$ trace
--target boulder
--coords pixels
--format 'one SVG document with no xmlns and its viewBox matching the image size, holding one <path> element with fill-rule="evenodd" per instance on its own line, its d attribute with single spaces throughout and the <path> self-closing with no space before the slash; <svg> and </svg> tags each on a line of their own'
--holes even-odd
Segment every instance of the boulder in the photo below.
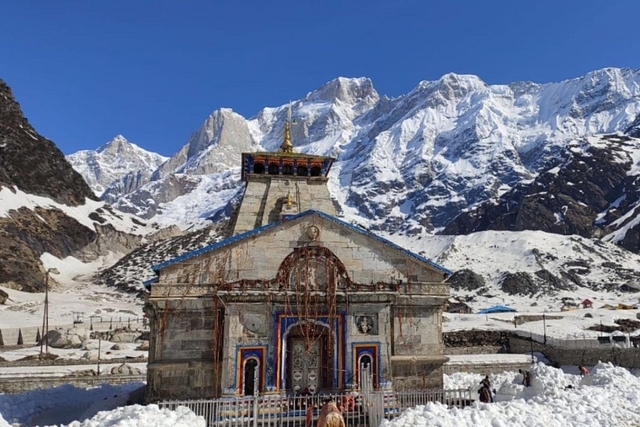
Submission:
<svg viewBox="0 0 640 427">
<path fill-rule="evenodd" d="M 86 350 L 98 350 L 98 349 L 100 345 L 98 340 L 88 340 L 84 342 L 84 344 L 83 349 Z"/>
<path fill-rule="evenodd" d="M 110 341 L 116 343 L 133 343 L 140 336 L 140 332 L 124 331 L 116 331 L 111 335 Z"/>
<path fill-rule="evenodd" d="M 0 289 L 0 304 L 5 304 L 5 303 L 8 298 L 8 293 Z"/>
<path fill-rule="evenodd" d="M 124 363 L 120 365 L 112 368 L 111 369 L 110 373 L 116 375 L 142 375 L 142 371 L 138 368 L 132 366 L 126 363 Z"/>
<path fill-rule="evenodd" d="M 83 344 L 88 340 L 89 336 L 88 332 L 84 329 L 78 328 L 72 328 L 65 330 L 55 330 L 49 331 L 47 335 L 48 345 L 54 348 L 61 348 L 66 349 L 75 348 L 80 349 L 86 346 Z"/>
<path fill-rule="evenodd" d="M 98 355 L 97 351 L 89 351 L 85 352 L 81 358 L 81 359 L 88 360 L 98 360 Z"/>
<path fill-rule="evenodd" d="M 456 271 L 449 279 L 448 282 L 454 290 L 465 290 L 470 291 L 479 289 L 485 286 L 485 281 L 483 277 L 469 269 L 464 269 Z"/>
</svg>

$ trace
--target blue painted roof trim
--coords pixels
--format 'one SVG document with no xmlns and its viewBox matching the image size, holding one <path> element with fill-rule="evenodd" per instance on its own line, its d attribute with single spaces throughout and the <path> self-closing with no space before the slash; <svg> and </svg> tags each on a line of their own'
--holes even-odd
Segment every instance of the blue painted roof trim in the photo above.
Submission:
<svg viewBox="0 0 640 427">
<path fill-rule="evenodd" d="M 156 275 L 156 277 L 153 277 L 144 281 L 143 282 L 143 286 L 148 290 L 150 290 L 151 284 L 156 283 L 157 283 L 159 279 Z"/>
<path fill-rule="evenodd" d="M 446 274 L 451 275 L 451 271 L 429 259 L 403 248 L 396 244 L 369 231 L 341 220 L 333 216 L 317 210 L 308 210 L 292 216 L 283 221 L 274 222 L 258 228 L 245 232 L 193 251 L 189 252 L 160 264 L 153 266 L 152 270 L 156 272 L 169 266 L 200 255 L 257 235 L 261 234 L 273 228 L 298 219 L 311 215 L 316 215 L 361 234 L 365 235 L 383 244 L 401 252 L 410 257 L 418 261 L 425 263 Z"/>
</svg>

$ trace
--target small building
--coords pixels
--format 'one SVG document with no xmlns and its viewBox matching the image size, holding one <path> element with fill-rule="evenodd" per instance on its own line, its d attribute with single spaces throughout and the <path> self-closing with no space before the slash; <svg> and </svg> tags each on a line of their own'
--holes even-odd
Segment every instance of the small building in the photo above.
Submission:
<svg viewBox="0 0 640 427">
<path fill-rule="evenodd" d="M 589 299 L 584 299 L 581 303 L 584 309 L 593 307 L 593 302 Z"/>
<path fill-rule="evenodd" d="M 270 393 L 286 395 L 304 392 L 319 393 L 358 388 L 362 372 L 371 373 L 374 387 L 402 389 L 442 388 L 443 363 L 448 360 L 443 354 L 442 313 L 449 294 L 448 269 L 372 233 L 338 218 L 326 184 L 333 158 L 294 153 L 287 121 L 280 152 L 242 153 L 242 178 L 247 183 L 242 201 L 237 210 L 233 234 L 224 240 L 155 266 L 156 278 L 149 283 L 150 291 L 144 308 L 151 325 L 147 388 L 147 402 L 169 399 L 197 399 Z"/>
<path fill-rule="evenodd" d="M 452 301 L 448 302 L 445 309 L 447 313 L 462 314 L 469 314 L 473 313 L 473 310 L 466 303 L 459 301 Z"/>
</svg>

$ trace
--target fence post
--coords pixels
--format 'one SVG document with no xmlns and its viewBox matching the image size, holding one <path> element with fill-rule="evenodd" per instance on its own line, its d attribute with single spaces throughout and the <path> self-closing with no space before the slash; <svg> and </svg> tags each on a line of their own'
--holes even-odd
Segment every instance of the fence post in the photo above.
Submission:
<svg viewBox="0 0 640 427">
<path fill-rule="evenodd" d="M 259 395 L 260 377 L 259 378 L 260 372 L 260 366 L 256 365 L 254 369 L 254 385 L 253 408 L 253 427 L 258 427 L 258 399 Z"/>
</svg>

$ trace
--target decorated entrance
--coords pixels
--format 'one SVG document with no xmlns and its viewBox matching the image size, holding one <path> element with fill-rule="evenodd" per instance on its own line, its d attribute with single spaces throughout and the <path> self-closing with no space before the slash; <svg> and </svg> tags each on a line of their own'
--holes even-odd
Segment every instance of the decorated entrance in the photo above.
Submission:
<svg viewBox="0 0 640 427">
<path fill-rule="evenodd" d="M 278 362 L 277 383 L 280 389 L 285 389 L 297 393 L 313 393 L 322 390 L 343 388 L 344 382 L 345 360 L 344 348 L 345 330 L 345 313 L 337 313 L 331 322 L 326 315 L 321 315 L 308 321 L 300 321 L 297 315 L 281 313 L 277 316 L 278 322 L 278 328 L 276 348 L 276 358 Z"/>
<path fill-rule="evenodd" d="M 296 393 L 314 393 L 320 389 L 330 388 L 333 354 L 333 350 L 330 345 L 330 335 L 327 327 L 316 325 L 310 326 L 313 331 L 312 336 L 307 336 L 304 325 L 299 325 L 290 332 L 287 343 L 286 364 L 287 371 L 285 376 L 288 380 L 287 388 Z"/>
</svg>

